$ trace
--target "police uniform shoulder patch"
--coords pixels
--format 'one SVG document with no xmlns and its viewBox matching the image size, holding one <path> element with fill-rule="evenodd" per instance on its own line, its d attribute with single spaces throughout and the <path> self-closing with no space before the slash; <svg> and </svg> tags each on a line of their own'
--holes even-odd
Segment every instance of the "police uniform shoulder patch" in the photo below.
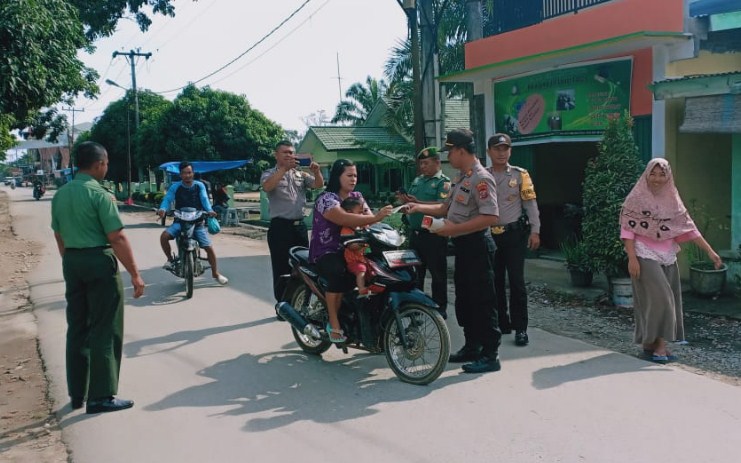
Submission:
<svg viewBox="0 0 741 463">
<path fill-rule="evenodd" d="M 521 199 L 525 201 L 532 200 L 536 199 L 536 195 L 533 183 L 531 178 L 529 174 L 526 170 L 522 169 L 520 173 L 522 181 L 520 188 L 520 193 Z"/>
<path fill-rule="evenodd" d="M 476 185 L 476 189 L 478 192 L 480 200 L 481 199 L 485 199 L 489 197 L 489 188 L 486 182 L 482 180 Z"/>
</svg>

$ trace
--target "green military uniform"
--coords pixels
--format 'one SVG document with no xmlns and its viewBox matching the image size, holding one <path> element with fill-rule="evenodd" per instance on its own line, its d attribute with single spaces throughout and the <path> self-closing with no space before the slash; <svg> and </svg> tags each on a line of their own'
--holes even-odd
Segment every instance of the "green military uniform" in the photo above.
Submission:
<svg viewBox="0 0 741 463">
<path fill-rule="evenodd" d="M 93 399 L 114 396 L 117 392 L 122 350 L 123 322 L 123 286 L 118 270 L 118 261 L 107 239 L 107 234 L 124 228 L 113 197 L 90 175 L 79 173 L 74 180 L 60 189 L 52 199 L 52 229 L 61 236 L 65 249 L 63 257 L 63 272 L 66 285 L 67 323 L 66 361 L 68 389 L 70 397 L 88 397 Z"/>
<path fill-rule="evenodd" d="M 406 215 L 411 230 L 410 237 L 410 247 L 418 253 L 423 263 L 417 270 L 417 285 L 419 289 L 423 289 L 427 270 L 431 273 L 431 287 L 433 300 L 439 305 L 444 316 L 447 317 L 447 252 L 448 238 L 430 232 L 421 226 L 423 214 L 419 213 Z M 412 195 L 420 201 L 429 202 L 442 202 L 446 200 L 449 194 L 451 185 L 450 179 L 439 170 L 434 176 L 421 175 L 415 178 L 408 190 L 408 194 Z"/>
</svg>

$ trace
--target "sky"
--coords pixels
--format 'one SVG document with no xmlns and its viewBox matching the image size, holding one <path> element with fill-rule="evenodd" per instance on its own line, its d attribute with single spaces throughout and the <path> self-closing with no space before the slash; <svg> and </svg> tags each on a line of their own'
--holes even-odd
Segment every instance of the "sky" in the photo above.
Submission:
<svg viewBox="0 0 741 463">
<path fill-rule="evenodd" d="M 331 119 L 341 97 L 354 82 L 365 82 L 366 77 L 383 78 L 384 65 L 393 47 L 407 36 L 406 16 L 396 0 L 275 0 L 265 1 L 243 0 L 174 0 L 175 18 L 150 15 L 154 22 L 147 32 L 141 32 L 131 19 L 120 20 L 114 36 L 96 41 L 96 50 L 92 55 L 81 51 L 78 56 L 86 65 L 98 70 L 100 91 L 97 101 L 79 98 L 75 105 L 75 124 L 91 122 L 102 114 L 108 104 L 123 97 L 125 91 L 104 82 L 109 79 L 126 88 L 132 87 L 130 64 L 125 56 L 111 57 L 114 51 L 127 53 L 131 50 L 153 54 L 149 59 L 136 58 L 136 80 L 138 88 L 152 90 L 173 101 L 183 86 L 198 81 L 243 54 L 240 58 L 220 72 L 195 84 L 244 95 L 252 107 L 287 129 L 303 133 L 307 129 L 302 119 L 323 109 Z M 303 5 L 302 9 L 266 39 L 258 43 Z"/>
</svg>

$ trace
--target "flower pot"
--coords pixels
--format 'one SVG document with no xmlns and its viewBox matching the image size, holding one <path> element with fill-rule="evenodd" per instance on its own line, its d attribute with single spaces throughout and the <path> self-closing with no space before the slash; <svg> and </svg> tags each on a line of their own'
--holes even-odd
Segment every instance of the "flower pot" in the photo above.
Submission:
<svg viewBox="0 0 741 463">
<path fill-rule="evenodd" d="M 618 307 L 629 308 L 633 308 L 633 297 L 632 282 L 630 278 L 623 278 L 611 277 L 609 279 L 610 293 L 614 305 Z"/>
<path fill-rule="evenodd" d="M 712 263 L 702 262 L 690 264 L 690 285 L 694 293 L 704 296 L 716 297 L 722 293 L 725 284 L 727 270 L 728 266 L 724 263 L 720 269 L 715 269 Z"/>
<path fill-rule="evenodd" d="M 571 284 L 575 287 L 587 287 L 591 286 L 593 279 L 593 272 L 573 269 L 570 269 Z"/>
</svg>

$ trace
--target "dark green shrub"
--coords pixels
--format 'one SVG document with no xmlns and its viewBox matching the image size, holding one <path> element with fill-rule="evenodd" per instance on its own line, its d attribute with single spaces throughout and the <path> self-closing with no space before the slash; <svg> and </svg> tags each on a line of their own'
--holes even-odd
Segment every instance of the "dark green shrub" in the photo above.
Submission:
<svg viewBox="0 0 741 463">
<path fill-rule="evenodd" d="M 608 276 L 627 276 L 627 258 L 620 236 L 619 216 L 622 204 L 644 169 L 632 132 L 632 119 L 627 111 L 623 115 L 610 119 L 602 140 L 599 144 L 599 154 L 589 162 L 586 168 L 583 186 L 583 195 L 584 217 L 582 223 L 582 233 L 584 244 L 594 270 L 603 272 Z"/>
</svg>

